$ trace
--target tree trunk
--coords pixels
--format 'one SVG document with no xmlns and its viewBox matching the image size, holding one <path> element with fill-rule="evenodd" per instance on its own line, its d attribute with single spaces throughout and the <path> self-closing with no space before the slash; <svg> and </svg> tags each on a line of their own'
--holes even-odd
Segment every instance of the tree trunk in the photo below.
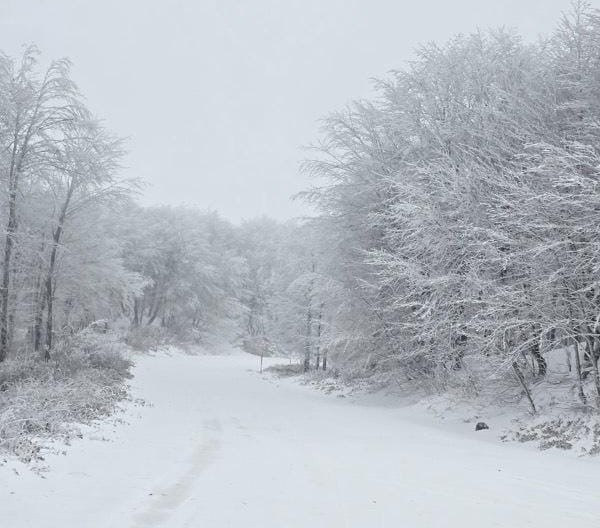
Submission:
<svg viewBox="0 0 600 528">
<path fill-rule="evenodd" d="M 54 278 L 56 265 L 56 259 L 61 236 L 64 228 L 64 224 L 69 206 L 75 187 L 75 182 L 72 178 L 68 184 L 67 193 L 59 217 L 57 226 L 53 234 L 52 245 L 50 256 L 48 271 L 45 282 L 46 304 L 46 331 L 44 357 L 45 361 L 50 359 L 53 342 L 53 300 L 55 288 L 55 282 Z"/>
<path fill-rule="evenodd" d="M 160 309 L 162 305 L 162 297 L 159 297 L 156 301 L 153 310 L 149 315 L 149 319 L 147 322 L 147 326 L 150 326 L 154 322 L 158 315 L 160 311 Z"/>
<path fill-rule="evenodd" d="M 16 170 L 9 179 L 9 213 L 6 231 L 3 265 L 2 282 L 0 290 L 0 362 L 5 360 L 8 352 L 9 338 L 9 300 L 11 276 L 11 262 L 17 225 L 16 214 L 16 203 L 18 183 L 18 176 Z"/>
<path fill-rule="evenodd" d="M 537 332 L 535 341 L 530 345 L 530 352 L 535 361 L 537 365 L 538 369 L 537 375 L 544 378 L 547 373 L 547 363 L 540 351 L 540 347 L 541 333 Z"/>
<path fill-rule="evenodd" d="M 528 399 L 532 412 L 532 414 L 536 414 L 537 410 L 536 409 L 535 404 L 522 372 L 521 371 L 516 362 L 513 362 L 512 365 L 514 372 L 526 395 Z"/>
<path fill-rule="evenodd" d="M 139 318 L 139 323 L 140 327 L 143 323 L 144 319 L 145 306 L 145 302 L 146 298 L 144 293 L 140 299 L 138 316 Z"/>
<path fill-rule="evenodd" d="M 140 323 L 139 320 L 139 304 L 140 302 L 138 298 L 134 298 L 133 315 L 133 319 L 132 324 L 134 327 L 138 327 Z"/>
<path fill-rule="evenodd" d="M 318 320 L 317 330 L 316 343 L 316 360 L 315 364 L 316 366 L 316 370 L 319 370 L 320 366 L 321 354 L 321 343 L 322 323 L 323 305 L 322 303 L 319 309 Z"/>
<path fill-rule="evenodd" d="M 314 280 L 311 280 L 306 296 L 307 304 L 306 329 L 305 354 L 303 368 L 304 372 L 308 372 L 310 368 L 311 359 L 312 337 L 312 296 Z M 315 264 L 313 261 L 312 266 L 312 272 L 315 273 Z"/>
<path fill-rule="evenodd" d="M 583 379 L 581 365 L 581 361 L 579 347 L 579 342 L 576 340 L 574 340 L 574 345 L 575 365 L 577 377 L 578 385 L 578 395 L 581 401 L 585 405 L 587 405 L 587 399 L 583 387 Z"/>
<path fill-rule="evenodd" d="M 307 312 L 306 329 L 305 353 L 304 362 L 304 372 L 308 372 L 310 368 L 311 354 L 312 315 L 310 303 L 309 304 Z"/>
<path fill-rule="evenodd" d="M 49 274 L 46 281 L 46 302 L 47 306 L 45 346 L 44 353 L 44 358 L 47 362 L 50 359 L 53 342 L 53 291 L 52 276 Z"/>
<path fill-rule="evenodd" d="M 43 316 L 46 306 L 46 289 L 44 284 L 44 287 L 40 286 L 38 296 L 39 296 L 39 300 L 37 304 L 34 323 L 34 333 L 33 337 L 34 343 L 34 351 L 37 352 L 39 351 L 42 344 L 42 338 Z"/>
<path fill-rule="evenodd" d="M 588 336 L 586 339 L 589 360 L 591 366 L 594 383 L 596 390 L 596 406 L 600 409 L 600 374 L 598 364 L 598 357 L 597 350 L 595 350 L 594 342 L 593 338 Z"/>
<path fill-rule="evenodd" d="M 8 350 L 12 350 L 15 332 L 17 320 L 16 306 L 17 304 L 14 296 L 13 300 L 9 302 L 8 328 L 8 333 L 7 340 Z"/>
</svg>

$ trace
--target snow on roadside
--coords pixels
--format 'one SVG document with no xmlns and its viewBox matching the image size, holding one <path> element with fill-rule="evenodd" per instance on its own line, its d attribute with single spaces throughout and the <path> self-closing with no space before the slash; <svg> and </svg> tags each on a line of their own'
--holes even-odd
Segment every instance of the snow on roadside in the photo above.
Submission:
<svg viewBox="0 0 600 528">
<path fill-rule="evenodd" d="M 560 354 L 548 358 L 549 368 L 547 379 L 540 381 L 531 388 L 538 403 L 538 412 L 534 417 L 523 397 L 507 391 L 497 394 L 492 390 L 475 397 L 462 393 L 460 389 L 433 394 L 414 384 L 397 384 L 389 374 L 365 376 L 344 376 L 334 369 L 326 372 L 313 370 L 303 375 L 299 365 L 276 364 L 268 371 L 276 376 L 290 378 L 319 391 L 341 398 L 348 398 L 356 403 L 380 406 L 403 408 L 405 415 L 416 421 L 468 434 L 473 434 L 500 442 L 530 443 L 541 450 L 554 449 L 569 452 L 576 456 L 600 455 L 600 417 L 594 412 L 573 405 L 572 384 L 565 376 L 565 365 L 555 357 Z M 490 428 L 487 432 L 475 431 L 476 425 L 482 421 Z"/>
<path fill-rule="evenodd" d="M 400 408 L 390 396 L 355 394 L 342 398 L 330 397 L 300 383 L 259 373 L 259 358 L 245 355 L 200 356 L 172 353 L 138 358 L 131 393 L 154 404 L 143 407 L 128 406 L 123 417 L 127 424 L 104 423 L 96 432 L 99 442 L 88 437 L 72 442 L 67 456 L 53 455 L 47 460 L 52 469 L 41 477 L 30 472 L 13 473 L 14 464 L 0 468 L 0 498 L 4 525 L 14 528 L 82 528 L 162 528 L 247 526 L 301 528 L 385 526 L 436 527 L 531 526 L 596 528 L 600 478 L 595 460 L 568 460 L 554 453 L 531 453 L 512 445 L 498 445 L 487 432 L 469 435 L 433 426 L 417 407 Z"/>
</svg>

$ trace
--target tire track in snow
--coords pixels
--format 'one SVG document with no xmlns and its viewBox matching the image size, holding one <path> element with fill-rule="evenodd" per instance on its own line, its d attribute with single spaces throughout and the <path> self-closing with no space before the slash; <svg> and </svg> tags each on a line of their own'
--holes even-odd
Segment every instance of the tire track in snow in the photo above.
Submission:
<svg viewBox="0 0 600 528">
<path fill-rule="evenodd" d="M 222 445 L 220 440 L 222 429 L 219 419 L 205 420 L 203 428 L 207 435 L 197 445 L 189 462 L 189 469 L 173 483 L 153 494 L 152 498 L 146 507 L 134 515 L 132 528 L 148 528 L 158 526 L 166 522 L 189 497 L 192 486 L 199 475 L 209 464 L 213 462 L 216 454 Z"/>
</svg>

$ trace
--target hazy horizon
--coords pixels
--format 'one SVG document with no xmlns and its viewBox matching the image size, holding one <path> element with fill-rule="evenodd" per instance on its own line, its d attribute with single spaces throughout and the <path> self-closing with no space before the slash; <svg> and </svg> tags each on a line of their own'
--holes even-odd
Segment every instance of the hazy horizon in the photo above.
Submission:
<svg viewBox="0 0 600 528">
<path fill-rule="evenodd" d="M 318 139 L 318 120 L 328 113 L 372 92 L 370 78 L 384 76 L 388 70 L 402 68 L 418 45 L 428 41 L 443 42 L 455 34 L 499 26 L 515 27 L 527 40 L 553 29 L 561 11 L 570 8 L 567 1 L 496 2 L 492 5 L 472 0 L 460 0 L 449 4 L 437 1 L 413 3 L 386 1 L 292 1 L 281 4 L 272 0 L 255 1 L 250 4 L 232 1 L 172 2 L 111 0 L 95 4 L 73 1 L 5 1 L 0 2 L 1 49 L 14 56 L 25 43 L 34 42 L 42 51 L 45 59 L 67 56 L 74 62 L 73 75 L 92 108 L 116 134 L 128 137 L 127 174 L 145 179 L 149 184 L 140 200 L 144 204 L 187 204 L 216 210 L 233 221 L 265 214 L 282 220 L 306 212 L 305 206 L 288 198 L 311 184 L 298 170 L 305 146 Z"/>
</svg>

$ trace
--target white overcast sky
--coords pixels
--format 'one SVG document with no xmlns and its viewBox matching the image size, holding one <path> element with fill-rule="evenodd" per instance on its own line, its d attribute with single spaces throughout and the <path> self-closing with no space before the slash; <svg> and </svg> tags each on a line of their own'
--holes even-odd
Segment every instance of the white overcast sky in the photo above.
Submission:
<svg viewBox="0 0 600 528">
<path fill-rule="evenodd" d="M 318 118 L 354 99 L 370 95 L 370 79 L 403 66 L 419 42 L 444 41 L 456 33 L 501 26 L 515 27 L 529 40 L 552 29 L 562 10 L 569 9 L 569 0 L 115 0 L 0 0 L 0 49 L 14 56 L 24 43 L 36 43 L 48 58 L 69 57 L 75 63 L 73 74 L 91 107 L 117 134 L 129 137 L 128 171 L 150 183 L 141 200 L 144 204 L 184 203 L 218 210 L 233 221 L 264 214 L 282 219 L 304 213 L 301 206 L 288 198 L 309 184 L 297 171 L 303 152 L 301 147 L 317 139 Z"/>
</svg>

